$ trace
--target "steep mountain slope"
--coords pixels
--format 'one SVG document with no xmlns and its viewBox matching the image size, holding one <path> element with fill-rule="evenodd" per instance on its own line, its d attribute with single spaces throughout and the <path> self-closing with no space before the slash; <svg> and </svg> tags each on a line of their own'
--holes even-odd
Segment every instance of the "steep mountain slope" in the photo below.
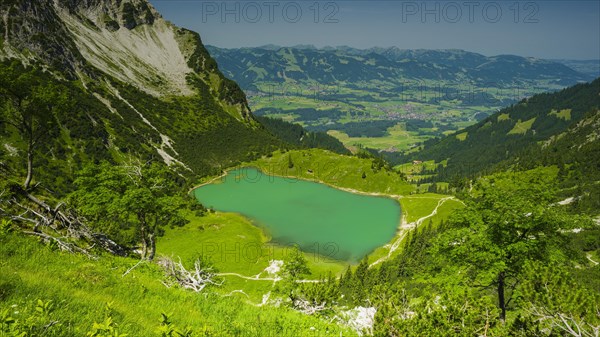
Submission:
<svg viewBox="0 0 600 337">
<path fill-rule="evenodd" d="M 245 96 L 236 83 L 224 77 L 204 47 L 198 34 L 175 26 L 163 19 L 146 0 L 55 0 L 36 1 L 4 1 L 0 3 L 0 56 L 5 88 L 10 88 L 16 77 L 26 74 L 40 83 L 52 83 L 65 88 L 70 102 L 78 102 L 57 116 L 61 131 L 56 143 L 40 151 L 43 160 L 67 162 L 57 166 L 71 166 L 86 160 L 108 158 L 121 161 L 130 156 L 146 159 L 155 158 L 175 167 L 187 175 L 220 171 L 220 167 L 271 149 L 280 143 L 251 116 Z M 0 160 L 12 163 L 23 149 L 13 129 L 5 126 L 0 153 Z M 98 143 L 93 151 L 89 151 L 90 143 Z"/>
<path fill-rule="evenodd" d="M 517 155 L 525 147 L 538 142 L 545 141 L 567 130 L 569 126 L 578 122 L 589 112 L 593 112 L 600 108 L 600 78 L 592 82 L 574 86 L 556 93 L 540 94 L 524 100 L 515 105 L 504 109 L 474 125 L 437 141 L 433 140 L 427 143 L 424 150 L 411 156 L 420 158 L 440 160 L 449 159 L 447 168 L 460 167 L 476 172 L 494 163 L 497 163 Z"/>
<path fill-rule="evenodd" d="M 547 141 L 538 143 L 527 148 L 517 157 L 506 162 L 503 166 L 511 165 L 526 169 L 538 166 L 556 165 L 559 169 L 559 175 L 563 196 L 565 200 L 575 212 L 586 212 L 594 214 L 600 214 L 600 108 L 589 112 L 579 121 L 571 125 L 566 131 L 551 137 Z"/>
<path fill-rule="evenodd" d="M 600 112 L 600 77 L 593 82 L 570 87 L 559 92 L 536 95 L 504 109 L 474 125 L 440 139 L 431 140 L 426 142 L 423 150 L 394 158 L 398 162 L 413 160 L 433 160 L 440 162 L 447 160 L 446 168 L 438 170 L 437 180 L 448 181 L 460 176 L 470 177 L 514 167 L 530 169 L 538 166 L 555 165 L 559 167 L 562 187 L 566 189 L 565 196 L 580 198 L 585 210 L 600 209 L 599 189 L 600 185 L 600 138 L 598 134 L 598 127 Z"/>
</svg>

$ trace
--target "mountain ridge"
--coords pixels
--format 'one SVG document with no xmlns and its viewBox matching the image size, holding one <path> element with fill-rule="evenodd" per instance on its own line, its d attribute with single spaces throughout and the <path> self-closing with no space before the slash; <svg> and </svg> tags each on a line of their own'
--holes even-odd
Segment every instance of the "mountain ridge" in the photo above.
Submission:
<svg viewBox="0 0 600 337">
<path fill-rule="evenodd" d="M 240 113 L 246 116 L 248 107 L 240 92 L 235 92 L 235 84 L 225 80 L 214 61 L 206 51 L 198 34 L 183 28 L 179 28 L 167 21 L 145 0 L 130 0 L 126 1 L 106 0 L 74 1 L 70 0 L 52 1 L 45 0 L 37 2 L 19 4 L 5 3 L 0 13 L 4 19 L 0 31 L 3 37 L 0 54 L 2 58 L 16 58 L 24 60 L 36 59 L 50 68 L 54 68 L 72 80 L 96 80 L 103 72 L 126 83 L 133 84 L 142 90 L 155 96 L 188 95 L 193 93 L 187 76 L 198 75 L 209 85 L 218 86 L 225 81 L 232 95 L 237 96 L 234 103 L 239 105 Z M 38 38 L 42 32 L 49 38 L 43 39 Z M 218 78 L 210 79 L 212 73 Z"/>
<path fill-rule="evenodd" d="M 286 80 L 297 81 L 313 81 L 330 84 L 339 81 L 371 81 L 384 80 L 401 85 L 402 81 L 411 80 L 425 81 L 436 80 L 467 82 L 478 84 L 495 83 L 500 86 L 509 84 L 530 83 L 534 81 L 544 81 L 564 86 L 594 79 L 588 75 L 580 73 L 561 63 L 546 60 L 510 55 L 484 56 L 480 54 L 457 49 L 437 50 L 405 50 L 394 47 L 386 48 L 355 49 L 350 47 L 328 48 L 313 48 L 309 46 L 291 47 L 270 46 L 251 48 L 246 47 L 226 49 L 208 45 L 207 49 L 221 65 L 226 75 L 235 80 L 246 90 L 254 90 L 257 81 L 285 82 Z"/>
<path fill-rule="evenodd" d="M 102 158 L 120 162 L 129 156 L 146 159 L 154 157 L 186 175 L 192 175 L 219 172 L 220 168 L 278 147 L 282 143 L 262 127 L 253 117 L 244 93 L 235 82 L 226 78 L 203 45 L 199 34 L 176 26 L 167 21 L 145 0 L 55 0 L 43 0 L 34 2 L 4 1 L 0 4 L 0 60 L 9 85 L 11 76 L 27 73 L 43 82 L 66 86 L 72 100 L 88 103 L 71 108 L 70 114 L 81 122 L 79 127 L 84 133 L 75 132 L 62 121 L 63 136 L 57 140 L 59 152 L 78 158 L 96 155 Z M 20 148 L 18 138 L 5 136 L 0 149 L 0 159 L 10 157 L 5 148 Z M 100 143 L 104 144 L 87 155 L 80 149 L 97 140 L 99 134 L 103 135 Z M 203 155 L 198 154 L 198 148 L 203 149 Z"/>
</svg>

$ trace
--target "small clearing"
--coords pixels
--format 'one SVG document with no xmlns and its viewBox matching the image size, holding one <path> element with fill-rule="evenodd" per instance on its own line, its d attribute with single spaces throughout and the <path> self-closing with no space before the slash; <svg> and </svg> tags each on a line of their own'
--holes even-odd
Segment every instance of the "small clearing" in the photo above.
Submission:
<svg viewBox="0 0 600 337">
<path fill-rule="evenodd" d="M 559 111 L 554 110 L 550 110 L 552 111 L 548 114 L 554 116 L 560 119 L 566 120 L 567 121 L 571 120 L 571 109 L 564 109 Z"/>
<path fill-rule="evenodd" d="M 536 119 L 536 117 L 535 117 L 528 120 L 524 121 L 519 120 L 515 125 L 512 130 L 509 131 L 508 134 L 524 134 L 529 130 L 530 130 L 532 126 Z"/>
<path fill-rule="evenodd" d="M 458 134 L 454 137 L 459 140 L 462 141 L 466 140 L 466 139 L 468 135 L 467 131 L 462 133 Z"/>
</svg>

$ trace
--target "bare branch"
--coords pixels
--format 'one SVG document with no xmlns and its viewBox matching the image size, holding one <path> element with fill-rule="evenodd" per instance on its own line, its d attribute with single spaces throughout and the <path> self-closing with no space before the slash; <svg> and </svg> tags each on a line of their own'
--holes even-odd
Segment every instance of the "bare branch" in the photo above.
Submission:
<svg viewBox="0 0 600 337">
<path fill-rule="evenodd" d="M 301 299 L 296 299 L 293 304 L 295 309 L 305 314 L 310 315 L 317 313 L 321 311 L 327 310 L 326 302 L 320 303 L 318 303 L 310 302 L 304 299 L 300 298 Z"/>
<path fill-rule="evenodd" d="M 190 289 L 196 292 L 201 292 L 205 287 L 211 285 L 220 286 L 224 283 L 216 281 L 217 276 L 211 268 L 202 266 L 198 259 L 194 264 L 194 270 L 188 270 L 182 265 L 181 260 L 176 262 L 167 257 L 160 257 L 157 263 L 164 269 L 167 279 L 163 284 L 168 287 L 177 284 L 186 289 Z"/>
<path fill-rule="evenodd" d="M 125 272 L 122 275 L 122 277 L 124 277 L 132 271 L 142 263 L 146 261 L 148 261 L 144 259 L 140 259 L 135 265 L 130 268 Z"/>
<path fill-rule="evenodd" d="M 79 247 L 71 243 L 67 243 L 58 238 L 44 233 L 38 232 L 27 231 L 23 231 L 24 234 L 36 236 L 43 238 L 47 240 L 56 242 L 61 249 L 71 252 L 77 252 L 81 253 L 85 255 L 90 259 L 97 260 L 97 257 L 91 254 L 86 250 Z"/>
<path fill-rule="evenodd" d="M 537 318 L 538 321 L 543 322 L 553 329 L 555 328 L 561 330 L 570 336 L 579 337 L 600 337 L 600 325 L 596 326 L 586 322 L 584 319 L 578 319 L 569 314 L 557 312 L 551 312 L 547 309 L 533 306 L 530 311 L 533 316 Z M 597 314 L 600 318 L 600 313 Z"/>
<path fill-rule="evenodd" d="M 40 226 L 51 228 L 57 232 L 62 229 L 66 230 L 67 235 L 72 238 L 83 239 L 93 245 L 97 244 L 105 250 L 114 255 L 123 256 L 127 256 L 127 250 L 101 233 L 93 233 L 91 229 L 85 224 L 85 222 L 72 214 L 67 209 L 64 213 L 61 209 L 65 204 L 61 201 L 57 206 L 52 207 L 25 190 L 19 187 L 17 192 L 34 205 L 22 204 L 13 199 L 11 203 L 23 209 L 25 212 L 20 215 L 12 216 L 13 220 L 25 222 L 34 223 L 34 232 L 41 232 L 38 228 Z M 28 214 L 33 215 L 33 218 L 26 216 Z"/>
</svg>

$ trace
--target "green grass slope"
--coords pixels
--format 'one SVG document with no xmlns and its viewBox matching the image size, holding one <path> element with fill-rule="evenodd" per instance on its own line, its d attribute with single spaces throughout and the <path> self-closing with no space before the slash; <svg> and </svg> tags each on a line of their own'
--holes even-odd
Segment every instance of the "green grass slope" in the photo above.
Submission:
<svg viewBox="0 0 600 337">
<path fill-rule="evenodd" d="M 223 275 L 225 282 L 221 291 L 235 292 L 231 295 L 255 303 L 261 303 L 264 295 L 274 290 L 276 284 L 271 279 L 277 275 L 272 275 L 265 271 L 273 260 L 286 260 L 291 251 L 291 247 L 283 246 L 272 243 L 262 230 L 256 226 L 248 219 L 238 214 L 215 212 L 202 217 L 190 216 L 191 223 L 183 227 L 167 229 L 164 237 L 158 242 L 157 249 L 160 254 L 180 258 L 184 261 L 193 261 L 200 256 L 207 257 Z M 303 253 L 311 273 L 305 278 L 315 280 L 326 277 L 330 273 L 337 275 L 347 267 L 346 262 L 329 259 L 324 256 L 313 253 Z"/>
<path fill-rule="evenodd" d="M 211 288 L 200 294 L 177 288 L 167 288 L 161 282 L 163 278 L 162 271 L 155 264 L 142 264 L 125 276 L 122 275 L 138 261 L 131 259 L 103 256 L 97 261 L 91 261 L 84 257 L 60 252 L 53 245 L 44 245 L 33 239 L 23 237 L 19 234 L 2 232 L 0 238 L 0 335 L 14 336 L 11 331 L 24 332 L 28 336 L 86 336 L 88 332 L 93 332 L 95 323 L 105 326 L 109 316 L 112 321 L 111 328 L 129 336 L 166 336 L 160 322 L 161 314 L 167 314 L 172 326 L 182 331 L 189 328 L 198 336 L 308 336 L 317 332 L 322 335 L 340 336 L 353 336 L 354 332 L 312 316 L 303 315 L 286 307 L 263 306 L 259 308 L 216 288 Z M 107 330 L 99 336 L 117 336 Z M 111 309 L 106 311 L 107 303 Z"/>
<path fill-rule="evenodd" d="M 338 155 L 325 150 L 313 149 L 290 151 L 283 153 L 279 151 L 270 156 L 264 157 L 251 162 L 242 163 L 247 166 L 255 166 L 265 173 L 283 176 L 291 176 L 303 179 L 319 181 L 337 187 L 368 193 L 392 195 L 403 195 L 410 194 L 415 188 L 407 183 L 397 172 L 383 168 L 377 168 L 375 159 Z M 290 161 L 294 164 L 290 168 Z"/>
</svg>

